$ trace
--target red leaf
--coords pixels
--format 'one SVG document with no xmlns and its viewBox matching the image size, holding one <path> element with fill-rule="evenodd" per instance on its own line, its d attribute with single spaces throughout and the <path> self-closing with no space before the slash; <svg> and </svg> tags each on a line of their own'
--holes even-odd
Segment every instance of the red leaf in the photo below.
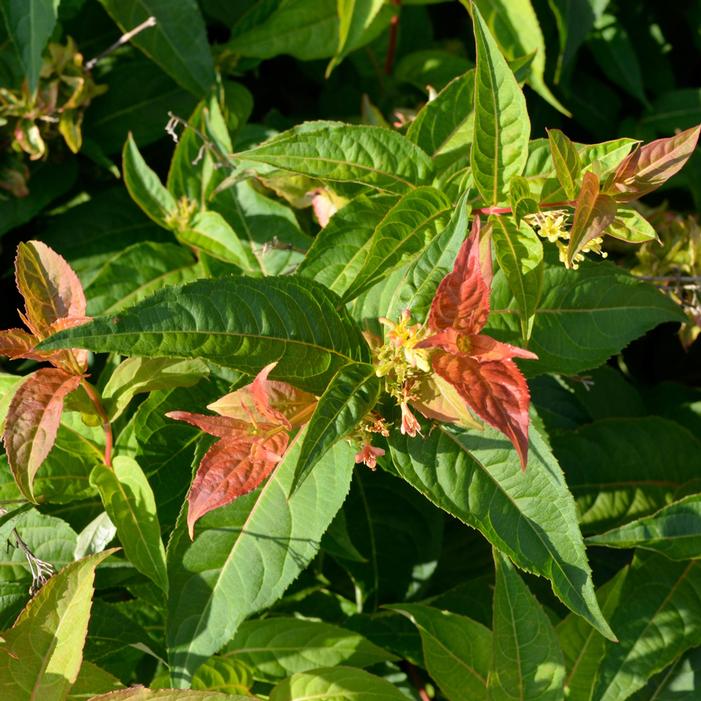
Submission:
<svg viewBox="0 0 701 701">
<path fill-rule="evenodd" d="M 675 174 L 683 167 L 694 151 L 701 131 L 700 125 L 681 132 L 671 137 L 656 140 L 636 149 L 624 159 L 618 167 L 614 178 L 613 187 L 615 198 L 620 202 L 632 201 L 654 190 Z"/>
<path fill-rule="evenodd" d="M 288 434 L 281 431 L 267 438 L 255 436 L 232 436 L 221 439 L 206 453 L 200 464 L 188 496 L 188 509 L 187 524 L 191 540 L 194 536 L 194 525 L 199 518 L 213 509 L 226 505 L 238 497 L 253 490 L 269 475 L 281 459 L 289 440 Z"/>
<path fill-rule="evenodd" d="M 489 314 L 489 305 L 491 274 L 491 259 L 488 270 L 483 271 L 480 262 L 480 249 L 479 240 L 480 222 L 479 217 L 475 217 L 470 235 L 462 245 L 455 262 L 452 272 L 445 276 L 439 285 L 432 303 L 428 322 L 431 329 L 438 331 L 448 328 L 453 328 L 464 334 L 474 334 L 482 330 Z M 485 280 L 485 272 L 489 279 Z"/>
<path fill-rule="evenodd" d="M 3 439 L 10 466 L 17 484 L 22 494 L 30 500 L 34 501 L 32 486 L 35 475 L 54 445 L 62 411 L 65 397 L 80 385 L 81 378 L 56 368 L 43 368 L 29 376 L 19 388 L 12 399 L 7 414 Z"/>
<path fill-rule="evenodd" d="M 247 435 L 249 431 L 250 424 L 233 418 L 227 417 L 206 415 L 182 411 L 172 411 L 165 414 L 169 418 L 185 422 L 190 424 L 211 435 L 221 438 L 229 437 L 233 434 L 238 434 L 243 433 Z"/>
<path fill-rule="evenodd" d="M 570 268 L 576 255 L 593 239 L 601 236 L 604 230 L 614 221 L 616 213 L 616 204 L 612 197 L 600 194 L 600 185 L 598 176 L 590 171 L 586 171 L 583 177 L 582 186 L 576 200 L 574 216 L 567 253 L 567 264 Z"/>
<path fill-rule="evenodd" d="M 454 355 L 438 351 L 433 355 L 432 364 L 435 372 L 453 385 L 464 400 L 478 415 L 491 425 L 504 433 L 512 442 L 520 458 L 522 469 L 526 468 L 528 447 L 529 405 L 530 398 L 527 382 L 512 360 L 505 360 L 490 362 L 480 362 L 466 355 Z"/>
<path fill-rule="evenodd" d="M 38 241 L 30 241 L 26 243 L 20 243 L 15 264 L 17 286 L 24 299 L 28 325 L 31 331 L 41 339 L 52 333 L 52 325 L 61 319 L 78 317 L 84 319 L 86 311 L 86 302 L 82 286 L 77 276 L 65 259 L 45 244 Z"/>
</svg>

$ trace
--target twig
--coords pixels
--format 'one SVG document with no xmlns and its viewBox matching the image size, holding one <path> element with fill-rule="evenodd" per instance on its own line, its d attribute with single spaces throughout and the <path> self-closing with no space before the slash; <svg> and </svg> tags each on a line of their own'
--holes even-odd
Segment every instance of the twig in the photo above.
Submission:
<svg viewBox="0 0 701 701">
<path fill-rule="evenodd" d="M 701 276 L 691 276 L 673 275 L 665 276 L 643 275 L 636 275 L 639 279 L 652 282 L 667 282 L 688 283 L 697 285 L 701 284 Z"/>
<path fill-rule="evenodd" d="M 385 65 L 385 75 L 391 75 L 395 57 L 399 24 L 400 14 L 401 0 L 391 0 L 397 9 L 390 21 L 388 50 Z"/>
<path fill-rule="evenodd" d="M 29 590 L 30 596 L 34 596 L 56 571 L 53 565 L 38 558 L 20 536 L 14 527 L 11 532 L 15 539 L 14 547 L 20 548 L 26 559 L 32 576 L 32 583 Z M 8 546 L 13 545 L 8 539 Z"/>
<path fill-rule="evenodd" d="M 156 26 L 157 22 L 155 16 L 151 16 L 140 24 L 124 34 L 114 43 L 105 50 L 85 63 L 85 71 L 91 71 L 99 61 L 129 41 L 134 37 L 146 29 L 152 27 Z"/>
<path fill-rule="evenodd" d="M 168 113 L 169 119 L 164 130 L 170 134 L 177 144 L 178 138 L 176 130 L 176 126 L 180 125 L 185 129 L 190 129 L 203 141 L 203 148 L 210 151 L 218 162 L 217 167 L 228 166 L 234 168 L 235 164 L 231 159 L 228 154 L 223 153 L 216 144 L 209 139 L 204 133 L 182 118 L 170 111 Z M 202 149 L 200 149 L 193 165 L 197 163 L 202 157 Z"/>
<path fill-rule="evenodd" d="M 112 467 L 111 462 L 111 457 L 113 442 L 113 437 L 111 425 L 109 418 L 104 408 L 100 399 L 95 390 L 87 381 L 83 379 L 81 385 L 91 401 L 98 415 L 102 421 L 105 438 L 105 443 L 104 462 L 107 467 Z"/>
<path fill-rule="evenodd" d="M 426 691 L 424 683 L 419 674 L 416 667 L 408 661 L 404 661 L 400 665 L 405 671 L 416 691 L 421 701 L 431 701 L 430 697 Z"/>
</svg>

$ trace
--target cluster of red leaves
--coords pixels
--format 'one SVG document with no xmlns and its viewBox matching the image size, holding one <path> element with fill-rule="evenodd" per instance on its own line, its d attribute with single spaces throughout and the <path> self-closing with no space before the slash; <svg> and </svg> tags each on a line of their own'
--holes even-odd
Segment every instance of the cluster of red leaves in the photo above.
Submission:
<svg viewBox="0 0 701 701">
<path fill-rule="evenodd" d="M 433 349 L 431 356 L 431 365 L 434 372 L 453 386 L 465 403 L 485 421 L 504 433 L 514 444 L 524 469 L 527 462 L 530 394 L 525 379 L 511 358 L 538 359 L 535 354 L 508 344 L 499 342 L 481 332 L 487 321 L 490 309 L 490 292 L 492 277 L 491 256 L 480 257 L 480 220 L 478 216 L 473 221 L 471 233 L 461 247 L 451 273 L 445 276 L 438 287 L 430 309 L 428 325 L 433 334 L 417 344 L 417 348 Z"/>
<path fill-rule="evenodd" d="M 229 503 L 236 498 L 253 490 L 267 477 L 281 460 L 288 446 L 291 432 L 307 422 L 316 405 L 316 397 L 284 382 L 268 380 L 268 376 L 277 363 L 272 363 L 261 370 L 252 383 L 223 397 L 207 407 L 219 415 L 215 416 L 180 411 L 168 412 L 167 417 L 186 422 L 219 439 L 209 450 L 201 461 L 188 495 L 188 531 L 192 539 L 196 521 L 209 511 Z"/>
<path fill-rule="evenodd" d="M 13 359 L 24 358 L 49 363 L 55 367 L 40 369 L 27 376 L 16 392 L 9 406 L 3 438 L 10 466 L 19 488 L 27 498 L 33 499 L 32 484 L 34 476 L 54 445 L 66 396 L 78 388 L 87 368 L 87 352 L 82 350 L 42 351 L 34 350 L 37 344 L 54 333 L 86 322 L 86 301 L 82 286 L 76 274 L 64 259 L 43 243 L 35 241 L 19 244 L 15 263 L 16 283 L 25 305 L 24 311 L 19 313 L 28 330 L 15 328 L 0 332 L 0 354 Z"/>
</svg>

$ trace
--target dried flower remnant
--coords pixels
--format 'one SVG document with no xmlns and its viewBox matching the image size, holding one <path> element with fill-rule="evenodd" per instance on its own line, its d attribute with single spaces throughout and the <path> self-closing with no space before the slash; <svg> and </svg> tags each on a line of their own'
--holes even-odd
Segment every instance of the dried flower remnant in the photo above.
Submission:
<svg viewBox="0 0 701 701">
<path fill-rule="evenodd" d="M 385 377 L 385 388 L 400 406 L 402 414 L 401 433 L 412 436 L 418 435 L 420 426 L 410 409 L 410 404 L 426 417 L 469 426 L 475 426 L 470 409 L 487 422 L 504 433 L 514 444 L 524 470 L 527 462 L 529 417 L 528 412 L 530 398 L 527 383 L 512 358 L 537 359 L 533 353 L 495 340 L 481 333 L 489 314 L 489 298 L 491 282 L 491 259 L 480 262 L 479 240 L 480 222 L 478 217 L 474 220 L 471 233 L 460 249 L 452 271 L 441 282 L 434 297 L 426 326 L 409 324 L 410 315 L 406 311 L 398 323 L 383 321 L 389 327 L 388 342 L 375 352 L 378 377 Z"/>
<path fill-rule="evenodd" d="M 262 369 L 252 383 L 223 397 L 207 407 L 217 416 L 178 411 L 166 413 L 170 418 L 188 423 L 219 439 L 202 458 L 188 495 L 188 513 L 187 522 L 190 538 L 194 538 L 194 526 L 197 520 L 213 509 L 223 506 L 258 487 L 283 458 L 289 443 L 291 431 L 298 429 L 309 420 L 317 402 L 315 397 L 284 382 L 268 380 L 268 376 L 277 363 L 272 363 Z"/>
</svg>

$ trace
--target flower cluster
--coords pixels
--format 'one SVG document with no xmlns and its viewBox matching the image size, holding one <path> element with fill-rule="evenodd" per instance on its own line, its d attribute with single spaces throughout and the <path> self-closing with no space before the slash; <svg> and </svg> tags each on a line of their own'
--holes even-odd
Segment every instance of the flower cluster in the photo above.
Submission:
<svg viewBox="0 0 701 701">
<path fill-rule="evenodd" d="M 570 237 L 570 232 L 568 228 L 569 215 L 566 210 L 558 209 L 554 210 L 547 210 L 528 215 L 524 218 L 530 225 L 535 227 L 538 235 L 552 243 L 555 243 L 558 249 L 560 261 L 566 264 L 568 244 Z M 577 269 L 580 262 L 584 260 L 584 253 L 591 252 L 599 255 L 603 258 L 607 258 L 607 253 L 602 250 L 603 237 L 595 237 L 586 243 L 581 251 L 574 255 L 572 268 Z"/>
</svg>

